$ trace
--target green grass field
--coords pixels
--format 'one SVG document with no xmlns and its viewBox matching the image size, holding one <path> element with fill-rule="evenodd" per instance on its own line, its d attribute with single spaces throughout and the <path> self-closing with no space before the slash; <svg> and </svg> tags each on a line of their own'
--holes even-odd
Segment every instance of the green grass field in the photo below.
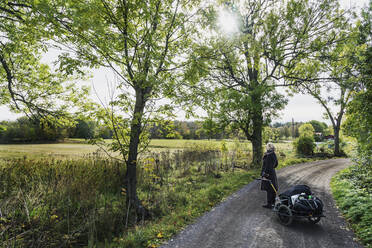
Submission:
<svg viewBox="0 0 372 248">
<path fill-rule="evenodd" d="M 70 158 L 78 156 L 80 157 L 86 154 L 92 153 L 97 151 L 98 147 L 93 145 L 85 144 L 63 143 L 59 143 L 55 144 L 18 144 L 4 145 L 0 145 L 0 158 L 18 158 L 26 156 L 29 158 L 36 158 L 49 157 L 64 158 L 62 157 Z"/>
<path fill-rule="evenodd" d="M 6 159 L 13 158 L 20 158 L 25 156 L 29 158 L 43 158 L 47 157 L 64 158 L 71 158 L 82 157 L 96 152 L 101 149 L 95 145 L 87 144 L 82 140 L 70 140 L 64 143 L 38 144 L 0 144 L 0 158 Z M 213 147 L 221 149 L 224 143 L 228 149 L 231 149 L 238 145 L 245 149 L 251 150 L 251 143 L 246 141 L 241 141 L 241 142 L 230 140 L 223 141 L 219 140 L 175 140 L 155 139 L 150 142 L 149 151 L 157 152 L 167 150 L 175 150 L 198 146 Z M 292 156 L 292 143 L 276 143 L 277 152 L 285 154 L 290 157 Z"/>
</svg>

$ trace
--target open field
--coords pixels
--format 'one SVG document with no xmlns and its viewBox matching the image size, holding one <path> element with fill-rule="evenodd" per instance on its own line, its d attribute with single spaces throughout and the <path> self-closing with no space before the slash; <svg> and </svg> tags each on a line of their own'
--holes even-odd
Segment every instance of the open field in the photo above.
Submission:
<svg viewBox="0 0 372 248">
<path fill-rule="evenodd" d="M 71 142 L 46 144 L 0 144 L 0 158 L 6 159 L 11 158 L 20 158 L 26 156 L 29 158 L 42 158 L 46 157 L 65 158 L 73 158 L 80 157 L 97 152 L 100 148 L 95 145 L 86 144 L 81 139 L 80 142 L 76 142 L 80 140 L 72 140 Z M 246 141 L 238 141 L 228 140 L 224 141 L 220 140 L 175 140 L 153 139 L 149 146 L 149 152 L 159 152 L 169 150 L 176 150 L 195 147 L 195 146 L 206 147 L 213 147 L 219 149 L 223 149 L 223 146 L 230 150 L 238 146 L 242 149 L 246 149 L 251 150 L 251 143 Z M 292 143 L 276 143 L 277 150 L 279 154 L 282 153 L 290 157 L 293 157 L 292 147 Z"/>
<path fill-rule="evenodd" d="M 95 152 L 99 147 L 87 144 L 62 143 L 57 143 L 55 144 L 18 144 L 0 145 L 0 158 L 18 158 L 26 156 L 30 158 L 53 157 L 57 157 L 59 158 L 64 157 L 69 158 L 83 155 Z"/>
</svg>

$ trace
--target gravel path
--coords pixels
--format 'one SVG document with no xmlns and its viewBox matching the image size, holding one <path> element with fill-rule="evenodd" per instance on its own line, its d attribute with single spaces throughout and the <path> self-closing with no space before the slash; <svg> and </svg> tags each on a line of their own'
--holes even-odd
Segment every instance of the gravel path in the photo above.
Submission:
<svg viewBox="0 0 372 248">
<path fill-rule="evenodd" d="M 320 222 L 314 225 L 305 220 L 294 220 L 290 226 L 282 226 L 273 211 L 260 207 L 266 201 L 266 192 L 260 190 L 258 181 L 250 183 L 223 202 L 201 217 L 193 224 L 187 227 L 178 235 L 169 241 L 163 248 L 236 248 L 240 247 L 249 248 L 257 247 L 262 248 L 271 247 L 279 248 L 292 247 L 321 248 L 325 247 L 360 248 L 364 247 L 354 240 L 355 236 L 352 231 L 348 230 L 345 222 L 336 207 L 330 192 L 329 182 L 332 176 L 338 171 L 347 167 L 351 162 L 346 159 L 332 159 L 307 163 L 289 167 L 277 171 L 280 193 L 290 186 L 297 184 L 306 184 L 310 186 L 314 194 L 323 200 L 326 218 L 322 218 Z"/>
</svg>

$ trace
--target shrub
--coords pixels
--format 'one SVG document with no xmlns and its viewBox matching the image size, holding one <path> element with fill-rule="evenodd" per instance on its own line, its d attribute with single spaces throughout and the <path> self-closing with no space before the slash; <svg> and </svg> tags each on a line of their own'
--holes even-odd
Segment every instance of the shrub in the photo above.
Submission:
<svg viewBox="0 0 372 248">
<path fill-rule="evenodd" d="M 354 177 L 355 169 L 359 167 L 354 165 L 338 173 L 331 181 L 331 189 L 337 205 L 353 229 L 363 245 L 366 247 L 372 247 L 372 216 L 371 212 L 372 206 L 372 193 L 367 191 L 364 187 L 360 187 L 360 184 L 355 184 Z"/>
<path fill-rule="evenodd" d="M 313 155 L 313 151 L 315 147 L 316 147 L 315 142 L 313 137 L 305 136 L 301 136 L 293 143 L 296 151 L 299 155 L 309 156 Z"/>
<path fill-rule="evenodd" d="M 300 136 L 302 136 L 313 137 L 314 135 L 314 131 L 315 133 L 313 126 L 311 124 L 305 123 L 307 124 L 302 124 L 299 128 L 299 132 Z"/>
</svg>

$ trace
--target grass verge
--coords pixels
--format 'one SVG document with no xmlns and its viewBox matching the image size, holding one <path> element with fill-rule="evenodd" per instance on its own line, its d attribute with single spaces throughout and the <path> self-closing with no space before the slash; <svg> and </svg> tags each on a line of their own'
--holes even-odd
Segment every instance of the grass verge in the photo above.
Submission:
<svg viewBox="0 0 372 248">
<path fill-rule="evenodd" d="M 365 247 L 370 248 L 372 247 L 372 195 L 365 190 L 358 187 L 351 180 L 347 178 L 352 171 L 351 166 L 341 171 L 334 176 L 331 181 L 331 189 L 335 200 L 338 207 L 349 224 L 354 231 L 360 241 Z"/>
<path fill-rule="evenodd" d="M 238 170 L 240 171 L 222 173 L 220 179 L 213 176 L 202 177 L 194 176 L 180 181 L 173 188 L 167 198 L 168 213 L 162 217 L 151 221 L 140 226 L 136 226 L 128 231 L 124 236 L 114 239 L 113 247 L 157 247 L 170 238 L 207 211 L 211 210 L 214 206 L 236 191 L 255 179 L 259 175 L 258 170 L 246 172 L 248 171 Z"/>
</svg>

